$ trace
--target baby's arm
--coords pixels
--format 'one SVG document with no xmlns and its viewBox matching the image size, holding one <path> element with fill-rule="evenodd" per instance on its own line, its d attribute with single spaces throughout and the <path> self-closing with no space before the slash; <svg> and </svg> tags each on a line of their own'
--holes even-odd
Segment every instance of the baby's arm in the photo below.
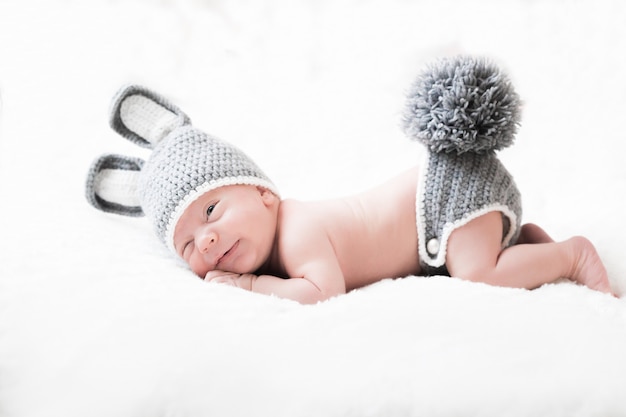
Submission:
<svg viewBox="0 0 626 417">
<path fill-rule="evenodd" d="M 333 247 L 325 234 L 318 232 L 311 234 L 305 245 L 301 239 L 287 243 L 288 253 L 280 254 L 284 259 L 285 269 L 290 278 L 285 279 L 270 275 L 241 274 L 221 271 L 211 271 L 204 276 L 206 281 L 224 283 L 259 293 L 292 299 L 304 304 L 312 304 L 346 292 L 345 280 Z"/>
<path fill-rule="evenodd" d="M 333 288 L 320 287 L 314 280 L 306 278 L 293 278 L 285 279 L 270 275 L 240 274 L 215 270 L 207 273 L 205 280 L 211 282 L 223 283 L 241 288 L 250 291 L 268 295 L 273 295 L 294 300 L 304 304 L 312 304 L 329 298 L 333 296 L 345 293 L 345 285 L 342 280 L 336 280 L 343 285 L 338 285 Z"/>
</svg>

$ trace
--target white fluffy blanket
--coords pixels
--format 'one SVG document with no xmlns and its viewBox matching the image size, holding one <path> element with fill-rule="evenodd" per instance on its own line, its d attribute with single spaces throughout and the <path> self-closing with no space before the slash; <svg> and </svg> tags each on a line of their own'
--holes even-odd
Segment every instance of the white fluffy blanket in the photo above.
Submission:
<svg viewBox="0 0 626 417">
<path fill-rule="evenodd" d="M 424 64 L 439 56 L 461 53 L 490 55 L 508 71 L 524 101 L 523 122 L 515 145 L 500 154 L 523 192 L 525 220 L 541 224 L 559 240 L 574 234 L 586 235 L 598 246 L 618 295 L 626 293 L 622 192 L 626 187 L 626 167 L 622 155 L 626 60 L 626 3 L 618 1 L 441 1 L 309 0 L 252 2 L 217 0 L 0 1 L 0 104 L 0 416 L 7 416 L 389 416 L 626 416 L 626 302 L 567 282 L 554 283 L 533 291 L 497 288 L 444 277 L 387 280 L 311 307 L 202 282 L 166 253 L 145 221 L 102 214 L 88 206 L 83 196 L 85 173 L 92 159 L 105 151 L 142 156 L 147 153 L 118 136 L 107 127 L 108 102 L 121 83 L 142 83 L 173 98 L 202 129 L 239 145 L 259 163 L 287 197 L 310 199 L 340 196 L 370 187 L 416 163 L 421 146 L 406 139 L 398 128 L 405 90 Z"/>
</svg>

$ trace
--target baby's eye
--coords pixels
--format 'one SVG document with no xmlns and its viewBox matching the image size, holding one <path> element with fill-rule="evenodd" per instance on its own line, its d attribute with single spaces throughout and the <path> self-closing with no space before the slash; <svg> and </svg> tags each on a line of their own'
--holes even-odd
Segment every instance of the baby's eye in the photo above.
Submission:
<svg viewBox="0 0 626 417">
<path fill-rule="evenodd" d="M 184 245 L 181 252 L 181 255 L 183 259 L 187 259 L 186 255 L 188 250 L 191 248 L 192 241 L 189 241 L 184 244 Z"/>
<path fill-rule="evenodd" d="M 207 208 L 206 212 L 207 216 L 210 216 L 213 211 L 214 211 L 216 204 L 212 204 Z"/>
</svg>

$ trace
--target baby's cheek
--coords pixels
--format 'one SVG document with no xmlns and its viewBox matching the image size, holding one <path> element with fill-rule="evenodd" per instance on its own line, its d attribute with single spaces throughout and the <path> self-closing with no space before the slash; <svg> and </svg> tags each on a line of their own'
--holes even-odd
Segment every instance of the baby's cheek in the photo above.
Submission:
<svg viewBox="0 0 626 417">
<path fill-rule="evenodd" d="M 191 270 L 198 276 L 203 279 L 204 279 L 207 273 L 211 270 L 208 265 L 204 264 L 205 263 L 200 260 L 196 259 L 192 256 L 187 263 Z"/>
</svg>

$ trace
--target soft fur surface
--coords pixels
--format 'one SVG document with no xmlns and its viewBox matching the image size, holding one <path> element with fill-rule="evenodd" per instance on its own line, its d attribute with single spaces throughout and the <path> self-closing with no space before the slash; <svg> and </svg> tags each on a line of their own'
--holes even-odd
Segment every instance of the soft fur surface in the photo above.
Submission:
<svg viewBox="0 0 626 417">
<path fill-rule="evenodd" d="M 308 0 L 259 2 L 183 0 L 90 1 L 44 0 L 0 2 L 0 193 L 0 415 L 5 416 L 425 416 L 626 416 L 626 305 L 624 301 L 563 281 L 532 291 L 491 287 L 443 277 L 387 280 L 311 307 L 202 282 L 169 256 L 145 220 L 100 213 L 85 203 L 84 180 L 91 160 L 105 151 L 144 157 L 146 152 L 118 136 L 106 124 L 111 95 L 124 83 L 142 83 L 169 96 L 186 111 L 197 126 L 242 148 L 262 167 L 286 197 L 313 199 L 340 196 L 370 187 L 416 163 L 422 147 L 401 133 L 404 96 L 417 74 L 433 59 L 459 54 L 488 55 L 506 70 L 524 104 L 515 144 L 499 153 L 523 194 L 524 221 L 538 223 L 559 240 L 575 234 L 586 235 L 598 246 L 617 294 L 626 292 L 622 193 L 626 186 L 626 168 L 620 151 L 623 140 L 626 5 L 621 1 L 406 1 Z"/>
</svg>

